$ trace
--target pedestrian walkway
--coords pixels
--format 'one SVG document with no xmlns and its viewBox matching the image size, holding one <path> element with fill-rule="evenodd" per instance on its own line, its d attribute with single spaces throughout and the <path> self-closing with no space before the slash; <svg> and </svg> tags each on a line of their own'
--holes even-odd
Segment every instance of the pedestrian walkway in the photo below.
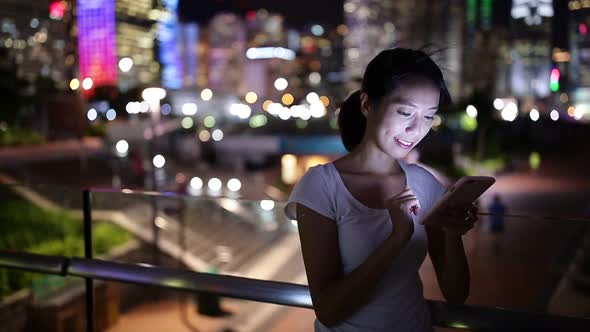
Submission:
<svg viewBox="0 0 590 332">
<path fill-rule="evenodd" d="M 6 147 L 0 148 L 0 166 L 11 165 L 26 162 L 43 161 L 73 158 L 86 158 L 90 155 L 102 152 L 103 148 L 102 139 L 94 137 L 85 137 L 81 139 L 71 139 L 49 142 L 37 145 L 24 146 Z"/>
</svg>

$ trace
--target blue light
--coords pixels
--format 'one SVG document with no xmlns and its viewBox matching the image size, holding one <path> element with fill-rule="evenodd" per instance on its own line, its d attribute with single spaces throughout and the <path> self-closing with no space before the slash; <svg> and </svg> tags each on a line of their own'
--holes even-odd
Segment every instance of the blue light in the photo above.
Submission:
<svg viewBox="0 0 590 332">
<path fill-rule="evenodd" d="M 161 106 L 161 113 L 164 115 L 169 115 L 171 113 L 172 109 L 170 105 L 166 103 Z"/>
<path fill-rule="evenodd" d="M 162 72 L 162 83 L 164 88 L 173 89 L 177 89 L 182 88 L 183 82 L 182 65 L 179 52 L 180 47 L 180 42 L 178 38 L 179 26 L 177 14 L 178 0 L 164 0 L 163 2 L 164 8 L 168 11 L 169 15 L 164 16 L 167 18 L 161 20 L 158 34 L 158 38 L 160 45 L 160 61 L 163 67 Z"/>
</svg>

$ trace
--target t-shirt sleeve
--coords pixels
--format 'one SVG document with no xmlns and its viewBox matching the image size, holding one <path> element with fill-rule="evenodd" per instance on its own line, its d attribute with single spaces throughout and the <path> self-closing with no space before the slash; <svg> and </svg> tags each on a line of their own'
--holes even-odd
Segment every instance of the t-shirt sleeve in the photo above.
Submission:
<svg viewBox="0 0 590 332">
<path fill-rule="evenodd" d="M 446 186 L 445 186 L 435 177 L 431 174 L 430 174 L 432 179 L 431 182 L 432 189 L 431 190 L 432 195 L 431 198 L 431 206 L 432 206 L 438 202 L 446 192 L 447 190 Z"/>
<path fill-rule="evenodd" d="M 309 169 L 301 178 L 295 186 L 289 198 L 285 209 L 285 213 L 289 219 L 296 220 L 296 203 L 302 204 L 320 214 L 332 220 L 336 220 L 336 215 L 331 193 L 323 173 L 325 169 L 323 166 L 316 166 Z"/>
<path fill-rule="evenodd" d="M 447 189 L 431 172 L 420 166 L 415 165 L 417 171 L 419 175 L 418 177 L 423 194 L 426 201 L 426 206 L 423 205 L 423 208 L 426 208 L 425 211 L 430 210 L 441 198 L 445 193 Z"/>
</svg>

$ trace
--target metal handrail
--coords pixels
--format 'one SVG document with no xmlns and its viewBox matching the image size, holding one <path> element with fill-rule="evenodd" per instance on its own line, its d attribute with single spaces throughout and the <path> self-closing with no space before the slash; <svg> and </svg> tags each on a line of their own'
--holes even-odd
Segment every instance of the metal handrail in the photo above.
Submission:
<svg viewBox="0 0 590 332">
<path fill-rule="evenodd" d="M 95 259 L 69 258 L 0 250 L 0 267 L 52 274 L 65 275 L 153 286 L 184 291 L 215 294 L 220 296 L 313 309 L 308 287 L 295 284 L 197 272 L 139 264 L 120 263 Z M 468 305 L 456 305 L 438 301 L 426 300 L 431 310 L 433 324 L 442 327 L 482 330 L 501 330 L 521 328 L 534 329 L 589 329 L 590 319 L 568 317 L 529 312 Z"/>
</svg>

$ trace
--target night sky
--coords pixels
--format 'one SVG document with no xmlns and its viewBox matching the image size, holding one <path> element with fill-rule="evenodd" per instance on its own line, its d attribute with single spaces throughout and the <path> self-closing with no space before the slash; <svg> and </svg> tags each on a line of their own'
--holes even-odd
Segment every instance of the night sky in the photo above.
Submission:
<svg viewBox="0 0 590 332">
<path fill-rule="evenodd" d="M 218 11 L 225 11 L 243 14 L 248 11 L 264 8 L 272 12 L 277 12 L 283 14 L 285 18 L 287 26 L 292 27 L 301 27 L 308 24 L 317 23 L 324 24 L 328 26 L 335 26 L 343 22 L 343 4 L 344 0 L 196 0 L 180 0 L 179 7 L 179 13 L 181 20 L 205 22 Z"/>
<path fill-rule="evenodd" d="M 284 14 L 287 26 L 299 28 L 312 23 L 318 23 L 330 26 L 335 26 L 343 22 L 343 0 L 180 0 L 179 7 L 179 14 L 182 21 L 190 21 L 207 22 L 216 12 L 225 11 L 243 14 L 248 11 L 264 8 L 272 12 Z M 558 47 L 567 48 L 567 0 L 554 0 L 555 16 L 553 23 L 553 44 Z M 510 17 L 511 0 L 494 0 L 493 23 L 500 26 L 508 26 Z"/>
</svg>

